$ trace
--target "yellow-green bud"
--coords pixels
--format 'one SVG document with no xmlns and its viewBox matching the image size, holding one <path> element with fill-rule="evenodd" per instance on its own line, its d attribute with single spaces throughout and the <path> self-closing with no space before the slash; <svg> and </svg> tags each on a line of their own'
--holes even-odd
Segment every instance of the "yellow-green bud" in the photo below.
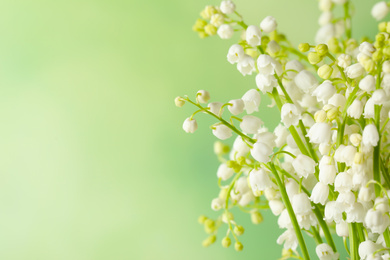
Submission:
<svg viewBox="0 0 390 260">
<path fill-rule="evenodd" d="M 207 19 L 207 20 L 211 19 L 211 16 L 216 13 L 218 12 L 216 8 L 213 6 L 206 6 L 204 10 L 202 10 L 200 14 L 202 18 Z"/>
<path fill-rule="evenodd" d="M 198 34 L 201 39 L 203 39 L 209 36 L 206 32 L 202 31 L 198 32 Z"/>
<path fill-rule="evenodd" d="M 389 33 L 390 33 L 390 23 L 388 22 L 387 21 L 386 28 L 386 32 Z"/>
<path fill-rule="evenodd" d="M 337 38 L 334 37 L 332 38 L 328 41 L 328 47 L 331 52 L 335 53 L 339 53 L 341 50 L 340 45 L 339 47 L 339 42 Z"/>
<path fill-rule="evenodd" d="M 385 32 L 387 28 L 387 22 L 382 22 L 378 24 L 378 30 L 381 32 Z"/>
<path fill-rule="evenodd" d="M 354 159 L 354 163 L 357 164 L 362 164 L 363 160 L 363 154 L 360 152 L 356 152 L 358 153 L 355 153 Z"/>
<path fill-rule="evenodd" d="M 298 47 L 299 51 L 302 52 L 306 52 L 310 50 L 310 45 L 307 43 L 300 43 Z"/>
<path fill-rule="evenodd" d="M 375 62 L 381 61 L 383 57 L 383 54 L 381 50 L 377 50 L 373 53 L 372 58 Z"/>
<path fill-rule="evenodd" d="M 205 239 L 202 243 L 203 246 L 206 247 L 207 247 L 213 244 L 213 242 L 214 244 L 216 240 L 216 236 L 214 235 L 211 236 Z"/>
<path fill-rule="evenodd" d="M 346 44 L 347 45 L 347 49 L 348 51 L 352 51 L 356 49 L 359 46 L 356 40 L 354 39 L 349 39 Z"/>
<path fill-rule="evenodd" d="M 325 122 L 325 121 L 327 117 L 327 113 L 323 110 L 318 110 L 315 114 L 314 116 L 315 122 L 320 123 Z"/>
<path fill-rule="evenodd" d="M 293 251 L 290 249 L 284 249 L 283 247 L 282 252 L 282 258 L 285 259 L 289 258 L 289 257 L 293 256 Z"/>
<path fill-rule="evenodd" d="M 261 44 L 265 46 L 267 46 L 270 41 L 270 38 L 267 36 L 265 35 L 261 37 Z"/>
<path fill-rule="evenodd" d="M 325 44 L 319 44 L 315 47 L 315 51 L 321 56 L 325 56 L 328 52 L 328 46 Z"/>
<path fill-rule="evenodd" d="M 269 35 L 270 39 L 275 41 L 278 42 L 279 42 L 285 39 L 285 36 L 281 34 L 278 34 L 276 30 L 272 31 Z"/>
<path fill-rule="evenodd" d="M 327 112 L 333 108 L 335 107 L 331 104 L 327 104 L 323 106 L 323 110 Z"/>
<path fill-rule="evenodd" d="M 181 97 L 179 96 L 175 98 L 175 104 L 177 107 L 181 107 L 184 106 L 185 102 L 185 100 Z"/>
<path fill-rule="evenodd" d="M 211 36 L 216 34 L 217 33 L 217 29 L 214 25 L 210 24 L 207 24 L 204 28 L 205 33 L 206 33 Z"/>
<path fill-rule="evenodd" d="M 228 188 L 221 188 L 221 189 L 218 196 L 220 199 L 224 201 L 225 200 L 226 200 L 228 193 Z"/>
<path fill-rule="evenodd" d="M 327 118 L 331 121 L 335 120 L 338 116 L 339 112 L 338 108 L 334 107 L 332 108 L 328 111 L 327 112 Z"/>
<path fill-rule="evenodd" d="M 376 42 L 384 43 L 384 42 L 386 39 L 385 35 L 382 33 L 378 33 L 375 38 L 376 38 Z"/>
<path fill-rule="evenodd" d="M 368 73 L 370 73 L 374 71 L 375 69 L 375 62 L 371 59 L 365 59 L 367 60 L 363 60 L 363 66 Z"/>
<path fill-rule="evenodd" d="M 308 59 L 311 64 L 316 64 L 322 61 L 323 58 L 316 52 L 309 52 L 308 55 Z"/>
<path fill-rule="evenodd" d="M 224 212 L 222 215 L 222 220 L 224 223 L 228 223 L 233 220 L 234 220 L 234 215 L 230 212 Z"/>
<path fill-rule="evenodd" d="M 383 54 L 384 54 L 386 58 L 390 58 L 390 46 L 386 46 L 388 47 L 383 48 Z"/>
<path fill-rule="evenodd" d="M 207 222 L 211 219 L 207 219 L 205 222 L 204 227 L 204 229 L 207 234 L 211 234 L 215 232 L 216 230 L 215 222 L 213 220 L 212 224 L 213 223 L 212 225 L 208 225 Z"/>
<path fill-rule="evenodd" d="M 331 77 L 333 70 L 333 68 L 327 64 L 322 65 L 318 70 L 317 73 L 318 74 L 320 78 L 325 79 L 329 79 Z"/>
<path fill-rule="evenodd" d="M 231 244 L 231 239 L 229 237 L 225 237 L 221 240 L 223 241 L 221 242 L 223 247 L 228 248 Z"/>
<path fill-rule="evenodd" d="M 238 251 L 242 251 L 243 250 L 243 246 L 241 242 L 237 241 L 235 244 L 235 250 Z"/>
<path fill-rule="evenodd" d="M 208 218 L 204 215 L 202 215 L 198 217 L 198 223 L 201 224 L 205 224 L 205 222 Z"/>
<path fill-rule="evenodd" d="M 251 212 L 251 220 L 253 224 L 261 224 L 259 223 L 263 222 L 263 217 L 261 213 L 257 211 L 253 211 L 255 212 Z"/>
<path fill-rule="evenodd" d="M 230 151 L 230 147 L 229 146 L 224 144 L 220 141 L 216 141 L 214 144 L 214 153 L 217 155 L 222 155 L 228 153 Z"/>
<path fill-rule="evenodd" d="M 243 156 L 241 156 L 237 158 L 237 163 L 241 166 L 245 165 L 246 163 L 246 158 Z"/>
<path fill-rule="evenodd" d="M 245 230 L 243 226 L 239 225 L 237 225 L 236 227 L 235 225 L 234 232 L 237 236 L 239 236 L 243 234 Z"/>
<path fill-rule="evenodd" d="M 204 28 L 207 24 L 207 22 L 205 20 L 198 18 L 193 26 L 193 31 L 199 32 L 204 30 Z"/>
<path fill-rule="evenodd" d="M 230 168 L 232 168 L 235 172 L 239 172 L 241 170 L 242 166 L 237 163 L 236 161 L 230 160 L 231 161 L 227 161 L 226 165 Z"/>
</svg>

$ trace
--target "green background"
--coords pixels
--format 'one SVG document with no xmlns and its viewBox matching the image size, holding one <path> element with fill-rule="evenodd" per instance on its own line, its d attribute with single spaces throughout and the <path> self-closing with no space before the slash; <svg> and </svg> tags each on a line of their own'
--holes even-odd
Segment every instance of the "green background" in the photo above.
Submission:
<svg viewBox="0 0 390 260">
<path fill-rule="evenodd" d="M 249 89 L 255 87 L 253 76 L 242 77 L 236 69 L 226 61 L 226 53 L 233 41 L 223 41 L 217 37 L 201 40 L 190 29 L 205 4 L 219 5 L 219 1 L 207 0 L 188 1 L 178 0 L 162 1 L 86 0 L 2 0 L 0 6 L 0 259 L 18 260 L 179 259 L 275 259 L 280 256 L 280 248 L 275 241 L 282 231 L 277 228 L 275 218 L 266 212 L 264 224 L 252 226 L 247 215 L 237 214 L 237 219 L 247 228 L 242 240 L 246 249 L 239 254 L 231 248 L 223 249 L 219 243 L 207 249 L 200 246 L 206 235 L 196 220 L 199 215 L 217 216 L 210 208 L 210 202 L 218 193 L 216 171 L 218 164 L 212 150 L 214 139 L 208 126 L 214 122 L 203 115 L 198 116 L 199 129 L 194 135 L 185 134 L 181 127 L 183 120 L 195 110 L 188 105 L 180 109 L 174 106 L 173 99 L 178 95 L 194 96 L 198 89 L 208 89 L 214 101 L 225 101 L 240 97 Z M 266 15 L 274 15 L 279 23 L 279 29 L 287 34 L 294 44 L 306 41 L 312 42 L 317 27 L 317 2 L 310 0 L 292 0 L 256 1 L 243 0 L 235 2 L 248 23 L 258 24 Z M 355 36 L 374 35 L 376 30 L 374 21 L 368 13 L 374 1 L 359 1 L 353 30 Z M 278 121 L 277 112 L 266 107 L 268 99 L 264 97 L 259 114 L 272 131 Z"/>
</svg>

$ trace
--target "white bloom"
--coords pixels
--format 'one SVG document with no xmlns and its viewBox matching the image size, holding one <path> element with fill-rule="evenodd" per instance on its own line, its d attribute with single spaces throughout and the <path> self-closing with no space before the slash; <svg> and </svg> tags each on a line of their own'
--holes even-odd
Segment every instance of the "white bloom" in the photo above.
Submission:
<svg viewBox="0 0 390 260">
<path fill-rule="evenodd" d="M 298 223 L 301 228 L 306 229 L 310 229 L 311 226 L 315 226 L 318 225 L 318 222 L 316 218 L 314 213 L 311 210 L 309 213 L 305 214 L 299 214 L 296 216 L 297 218 Z"/>
<path fill-rule="evenodd" d="M 360 100 L 356 99 L 355 99 L 352 104 L 348 107 L 347 112 L 347 114 L 351 117 L 355 119 L 359 119 L 361 116 L 363 112 L 363 104 Z"/>
<path fill-rule="evenodd" d="M 325 184 L 333 184 L 336 176 L 336 169 L 334 165 L 325 165 L 321 167 L 320 166 L 319 175 L 319 180 Z"/>
<path fill-rule="evenodd" d="M 348 192 L 343 192 L 339 193 L 339 194 L 336 200 L 339 204 L 340 209 L 341 211 L 345 211 L 349 209 L 353 204 L 355 201 L 355 196 L 353 192 L 351 191 L 346 191 Z"/>
<path fill-rule="evenodd" d="M 278 224 L 279 228 L 293 228 L 290 217 L 289 216 L 287 209 L 284 209 L 281 213 L 278 219 Z"/>
<path fill-rule="evenodd" d="M 352 187 L 353 187 L 352 176 L 347 172 L 341 172 L 336 176 L 334 184 L 334 190 L 340 192 L 346 192 L 351 191 Z"/>
<path fill-rule="evenodd" d="M 355 155 L 357 151 L 356 147 L 355 147 L 351 145 L 347 145 L 341 152 L 342 162 L 345 162 L 347 166 L 352 166 L 353 162 L 354 164 Z"/>
<path fill-rule="evenodd" d="M 309 137 L 310 141 L 310 142 L 318 144 L 323 143 L 328 143 L 331 139 L 331 125 L 328 123 L 324 123 L 326 122 L 322 123 L 316 123 L 312 126 L 308 132 L 307 136 Z"/>
<path fill-rule="evenodd" d="M 366 259 L 367 257 L 368 256 L 373 254 L 378 250 L 382 248 L 382 246 L 373 242 L 369 240 L 368 240 L 361 242 L 359 245 L 358 252 L 361 259 Z"/>
<path fill-rule="evenodd" d="M 348 237 L 349 235 L 348 223 L 344 221 L 340 221 L 342 222 L 336 224 L 336 232 L 339 237 Z"/>
<path fill-rule="evenodd" d="M 215 126 L 215 127 L 212 131 L 213 134 L 218 138 L 222 140 L 224 140 L 230 138 L 232 135 L 232 130 L 228 127 L 225 125 L 221 125 L 223 124 Z"/>
<path fill-rule="evenodd" d="M 332 19 L 333 19 L 333 15 L 331 11 L 325 11 L 327 12 L 323 12 L 320 16 L 318 20 L 319 25 L 322 26 L 326 25 L 327 24 L 331 23 Z"/>
<path fill-rule="evenodd" d="M 186 118 L 183 124 L 183 130 L 188 133 L 193 133 L 197 130 L 198 126 L 196 121 L 195 119 L 187 118 Z"/>
<path fill-rule="evenodd" d="M 328 185 L 321 182 L 318 182 L 315 187 L 314 187 L 310 198 L 312 202 L 317 204 L 319 203 L 323 205 L 324 205 L 328 197 L 329 193 L 329 187 Z"/>
<path fill-rule="evenodd" d="M 299 186 L 296 182 L 291 179 L 288 179 L 288 182 L 285 183 L 286 191 L 289 197 L 291 198 L 295 195 L 299 193 Z"/>
<path fill-rule="evenodd" d="M 331 38 L 335 37 L 336 33 L 335 26 L 332 24 L 327 24 L 323 26 L 317 31 L 317 33 L 315 37 L 315 41 L 317 44 L 321 44 L 322 43 L 327 44 L 327 43 Z"/>
<path fill-rule="evenodd" d="M 314 160 L 306 155 L 300 154 L 293 160 L 292 165 L 294 169 L 300 178 L 301 177 L 308 178 L 309 175 L 315 173 L 315 168 L 316 164 Z"/>
<path fill-rule="evenodd" d="M 273 89 L 273 88 L 277 86 L 277 82 L 276 78 L 272 75 L 268 75 L 260 73 L 255 77 L 257 87 L 261 90 L 263 94 L 268 93 L 266 92 L 271 93 Z"/>
<path fill-rule="evenodd" d="M 256 142 L 253 146 L 251 153 L 252 157 L 259 162 L 266 163 L 270 161 L 270 159 L 269 157 L 272 153 L 273 152 L 271 147 L 268 146 L 268 145 L 261 142 Z"/>
<path fill-rule="evenodd" d="M 383 213 L 388 213 L 390 209 L 389 202 L 387 198 L 377 197 L 375 200 L 375 208 Z"/>
<path fill-rule="evenodd" d="M 228 61 L 232 64 L 237 63 L 243 58 L 245 54 L 244 50 L 242 46 L 238 44 L 233 44 L 229 49 L 227 57 Z"/>
<path fill-rule="evenodd" d="M 276 216 L 280 215 L 284 209 L 285 208 L 283 203 L 281 202 L 283 201 L 277 200 L 270 200 L 269 202 L 269 206 L 273 214 Z"/>
<path fill-rule="evenodd" d="M 263 191 L 267 189 L 267 188 L 271 188 L 273 185 L 272 181 L 270 179 L 268 173 L 262 168 L 258 170 L 254 170 L 250 173 L 249 178 L 250 185 L 255 196 L 259 196 L 261 191 Z"/>
<path fill-rule="evenodd" d="M 275 141 L 277 147 L 279 147 L 283 146 L 286 141 L 286 139 L 289 133 L 287 129 L 284 125 L 280 124 L 274 129 L 274 133 L 276 136 L 277 137 Z"/>
<path fill-rule="evenodd" d="M 371 97 L 375 105 L 381 105 L 386 102 L 388 101 L 388 99 L 386 93 L 383 89 L 378 89 L 373 92 L 372 97 Z"/>
<path fill-rule="evenodd" d="M 358 223 L 363 223 L 365 216 L 366 212 L 362 204 L 358 202 L 356 202 L 345 212 L 347 213 L 347 217 L 346 222 L 351 223 L 355 222 Z"/>
<path fill-rule="evenodd" d="M 373 124 L 368 124 L 370 125 L 366 125 L 363 131 L 362 140 L 363 144 L 366 146 L 377 146 L 379 139 L 379 135 L 376 126 Z"/>
<path fill-rule="evenodd" d="M 287 103 L 283 105 L 281 109 L 281 120 L 284 124 L 286 127 L 290 127 L 292 125 L 296 125 L 298 124 L 301 117 L 300 113 L 299 113 L 298 109 L 295 105 L 290 103 Z"/>
<path fill-rule="evenodd" d="M 294 250 L 297 248 L 298 244 L 298 242 L 294 229 L 287 229 L 285 232 L 278 237 L 277 242 L 280 245 L 284 243 L 283 247 L 287 250 L 290 249 Z"/>
<path fill-rule="evenodd" d="M 375 90 L 375 86 L 376 80 L 375 82 L 375 77 L 371 75 L 366 75 L 359 83 L 359 88 L 367 92 L 371 92 L 371 91 Z"/>
<path fill-rule="evenodd" d="M 220 178 L 224 181 L 228 179 L 234 174 L 234 170 L 233 169 L 228 167 L 225 163 L 224 163 L 220 165 L 217 171 L 217 177 Z"/>
<path fill-rule="evenodd" d="M 215 25 L 213 26 L 217 27 L 221 26 L 224 22 L 224 16 L 221 14 L 217 13 L 212 15 L 210 20 L 210 24 Z"/>
<path fill-rule="evenodd" d="M 249 115 L 247 115 L 243 117 L 241 123 L 240 122 L 240 127 L 244 133 L 251 134 L 256 134 L 259 130 L 261 127 L 261 126 L 263 123 L 261 119 L 255 116 Z"/>
<path fill-rule="evenodd" d="M 210 95 L 208 91 L 204 90 L 199 90 L 196 94 L 196 96 L 197 100 L 201 103 L 207 103 L 210 98 Z"/>
<path fill-rule="evenodd" d="M 306 193 L 301 192 L 303 193 L 299 193 L 293 196 L 291 203 L 295 213 L 299 215 L 304 215 L 309 214 L 312 210 L 311 204 L 309 198 Z"/>
<path fill-rule="evenodd" d="M 220 111 L 222 114 L 223 110 L 223 108 L 221 112 L 221 109 L 223 105 L 221 102 L 212 102 L 208 104 L 209 111 L 214 114 L 218 116 L 220 115 Z"/>
<path fill-rule="evenodd" d="M 268 16 L 264 18 L 260 24 L 260 27 L 264 32 L 269 33 L 275 30 L 277 26 L 277 22 L 275 18 L 271 16 Z"/>
<path fill-rule="evenodd" d="M 367 118 L 374 118 L 375 116 L 375 106 L 374 101 L 371 97 L 370 99 L 368 99 L 365 105 L 364 110 L 364 117 Z"/>
<path fill-rule="evenodd" d="M 233 1 L 228 0 L 230 1 L 222 1 L 220 5 L 220 9 L 222 13 L 226 14 L 230 14 L 234 13 L 236 7 L 234 3 L 233 2 Z"/>
<path fill-rule="evenodd" d="M 279 44 L 274 40 L 271 40 L 267 45 L 267 52 L 271 54 L 272 55 L 274 55 L 279 52 L 281 48 Z"/>
<path fill-rule="evenodd" d="M 359 63 L 357 63 L 352 65 L 351 65 L 345 69 L 345 71 L 348 77 L 352 79 L 354 79 L 360 77 L 365 71 L 364 67 Z"/>
<path fill-rule="evenodd" d="M 250 56 L 246 54 L 245 53 L 239 61 L 238 60 L 237 68 L 239 71 L 243 76 L 250 75 L 255 71 L 255 63 L 254 59 Z"/>
<path fill-rule="evenodd" d="M 217 32 L 218 36 L 222 39 L 229 39 L 233 36 L 234 32 L 234 30 L 231 25 L 226 24 L 222 24 L 218 29 Z"/>
<path fill-rule="evenodd" d="M 315 89 L 312 94 L 316 97 L 318 101 L 322 101 L 323 103 L 327 103 L 330 98 L 336 93 L 336 90 L 331 81 L 325 80 L 324 82 L 317 87 Z"/>
<path fill-rule="evenodd" d="M 329 153 L 331 147 L 330 144 L 325 143 L 321 143 L 319 146 L 319 151 L 321 155 L 324 155 Z"/>
<path fill-rule="evenodd" d="M 390 224 L 390 220 L 388 215 L 372 208 L 368 210 L 365 219 L 365 225 L 369 228 L 370 228 L 373 233 L 382 234 Z"/>
<path fill-rule="evenodd" d="M 375 197 L 375 193 L 374 189 L 372 185 L 367 186 L 369 187 L 363 186 L 361 187 L 359 191 L 358 198 L 359 201 L 362 202 L 368 202 L 374 199 Z"/>
<path fill-rule="evenodd" d="M 374 52 L 375 52 L 375 48 L 374 47 L 371 43 L 367 42 L 364 42 L 359 45 L 359 52 L 364 54 L 365 55 L 369 57 L 371 57 Z"/>
<path fill-rule="evenodd" d="M 265 54 L 262 54 L 258 57 L 257 62 L 257 67 L 259 71 L 259 73 L 266 75 L 268 75 L 281 74 L 282 70 L 281 64 L 270 56 Z"/>
<path fill-rule="evenodd" d="M 328 104 L 333 105 L 335 107 L 341 109 L 339 110 L 343 110 L 344 107 L 346 102 L 346 99 L 344 95 L 337 93 L 336 93 L 328 100 Z"/>
<path fill-rule="evenodd" d="M 250 203 L 254 198 L 252 191 L 251 191 L 244 193 L 238 203 L 240 206 L 244 207 Z"/>
<path fill-rule="evenodd" d="M 387 74 L 390 74 L 390 61 L 388 60 L 387 60 L 383 62 L 382 67 L 382 71 Z"/>
<path fill-rule="evenodd" d="M 326 203 L 325 208 L 324 214 L 325 216 L 324 220 L 329 221 L 327 222 L 335 221 L 336 223 L 340 223 L 342 220 L 342 211 L 340 211 L 339 203 L 335 201 L 330 201 Z"/>
<path fill-rule="evenodd" d="M 286 63 L 285 68 L 287 76 L 289 79 L 293 79 L 297 74 L 298 73 L 304 69 L 304 67 L 300 61 L 296 60 L 291 60 Z M 287 71 L 289 70 L 295 70 L 293 71 Z M 294 72 L 295 71 L 297 72 Z"/>
<path fill-rule="evenodd" d="M 349 139 L 353 146 L 354 145 L 356 147 L 358 147 L 360 145 L 362 138 L 362 136 L 361 135 L 357 133 L 352 133 L 354 134 L 351 134 Z"/>
<path fill-rule="evenodd" d="M 330 11 L 332 6 L 332 0 L 320 0 L 319 3 L 319 9 L 323 12 Z"/>
<path fill-rule="evenodd" d="M 260 45 L 261 43 L 261 32 L 260 28 L 254 25 L 251 25 L 247 27 L 246 32 L 246 40 L 250 46 L 255 47 Z"/>
<path fill-rule="evenodd" d="M 385 1 L 381 1 L 381 2 L 376 3 L 373 7 L 371 11 L 371 15 L 378 21 L 382 19 L 387 15 L 389 11 L 389 7 L 387 3 Z"/>
<path fill-rule="evenodd" d="M 242 195 L 250 191 L 250 189 L 248 185 L 247 177 L 243 177 L 245 176 L 241 177 L 240 177 L 235 184 L 235 186 L 234 191 Z"/>
<path fill-rule="evenodd" d="M 258 108 L 260 104 L 261 98 L 261 97 L 258 91 L 254 89 L 250 89 L 252 90 L 248 90 L 243 96 L 242 99 L 244 103 L 246 112 L 249 114 L 253 113 L 254 111 L 258 111 Z"/>
<path fill-rule="evenodd" d="M 276 146 L 275 139 L 276 141 L 276 136 L 271 132 L 266 131 L 262 131 L 260 128 L 259 133 L 255 134 L 254 137 L 258 142 L 261 142 L 269 146 L 270 147 L 274 147 Z"/>
<path fill-rule="evenodd" d="M 237 136 L 233 144 L 233 150 L 239 154 L 236 156 L 245 156 L 248 152 L 249 154 L 250 149 L 248 145 L 243 141 L 241 136 Z"/>
<path fill-rule="evenodd" d="M 243 112 L 244 110 L 245 105 L 243 100 L 241 99 L 234 99 L 236 100 L 231 100 L 227 103 L 229 103 L 232 105 L 228 105 L 228 109 L 233 115 L 237 115 Z"/>
<path fill-rule="evenodd" d="M 316 253 L 319 259 L 320 260 L 335 260 L 339 259 L 339 253 L 335 253 L 329 245 L 325 243 L 323 243 L 316 246 Z"/>
<path fill-rule="evenodd" d="M 309 92 L 318 85 L 318 81 L 317 80 L 313 74 L 306 70 L 303 70 L 298 73 L 298 74 L 294 79 L 294 81 L 296 84 L 303 92 L 307 93 Z"/>
<path fill-rule="evenodd" d="M 350 55 L 345 54 L 341 54 L 337 59 L 338 63 L 337 62 L 338 66 L 339 66 L 345 69 L 347 67 L 351 65 L 352 61 L 352 59 Z"/>
<path fill-rule="evenodd" d="M 211 207 L 214 211 L 218 211 L 218 210 L 222 209 L 223 205 L 223 201 L 219 198 L 214 198 L 216 199 L 213 199 L 211 203 Z"/>
</svg>

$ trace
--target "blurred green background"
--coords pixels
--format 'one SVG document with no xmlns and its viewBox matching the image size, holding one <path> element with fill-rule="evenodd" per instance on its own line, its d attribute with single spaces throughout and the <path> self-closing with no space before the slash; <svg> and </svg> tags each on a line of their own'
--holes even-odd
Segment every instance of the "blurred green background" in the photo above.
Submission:
<svg viewBox="0 0 390 260">
<path fill-rule="evenodd" d="M 244 252 L 236 253 L 233 248 L 223 249 L 219 243 L 209 248 L 200 247 L 206 235 L 196 220 L 200 214 L 216 217 L 210 208 L 210 202 L 218 193 L 216 174 L 218 163 L 211 149 L 215 140 L 208 126 L 213 122 L 204 115 L 198 117 L 199 130 L 193 135 L 185 134 L 181 127 L 183 120 L 195 110 L 188 105 L 178 110 L 172 100 L 178 95 L 188 94 L 192 98 L 198 89 L 209 89 L 213 100 L 224 101 L 240 97 L 249 89 L 255 87 L 254 77 L 243 77 L 226 60 L 226 53 L 233 41 L 223 41 L 217 38 L 201 40 L 190 29 L 205 4 L 219 5 L 219 1 L 209 0 L 186 1 L 180 0 L 161 1 L 89 0 L 2 0 L 0 6 L 0 259 L 9 260 L 27 259 L 33 260 L 212 259 L 275 259 L 280 256 L 280 247 L 274 241 L 283 232 L 276 227 L 276 218 L 265 212 L 265 222 L 261 225 L 253 227 L 247 215 L 237 214 L 237 219 L 247 228 L 242 240 L 245 247 Z M 274 15 L 280 24 L 279 29 L 287 34 L 294 44 L 306 41 L 312 42 L 317 26 L 317 0 L 292 0 L 258 1 L 240 0 L 235 3 L 248 23 L 258 24 L 266 15 Z M 354 35 L 360 37 L 365 34 L 373 36 L 376 30 L 374 21 L 368 14 L 374 1 L 354 1 L 358 7 L 354 22 Z M 277 112 L 266 107 L 268 100 L 264 97 L 259 114 L 272 131 L 278 121 Z"/>
</svg>

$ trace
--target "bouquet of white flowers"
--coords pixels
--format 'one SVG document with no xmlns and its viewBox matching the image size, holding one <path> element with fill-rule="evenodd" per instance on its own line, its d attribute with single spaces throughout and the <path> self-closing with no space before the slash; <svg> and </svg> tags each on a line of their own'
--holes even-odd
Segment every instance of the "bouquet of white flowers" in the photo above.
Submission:
<svg viewBox="0 0 390 260">
<path fill-rule="evenodd" d="M 339 259 L 339 253 L 333 240 L 332 233 L 344 239 L 344 245 L 351 259 L 390 259 L 390 220 L 389 216 L 390 162 L 389 114 L 390 104 L 390 22 L 379 22 L 375 40 L 365 39 L 361 42 L 351 38 L 351 0 L 319 0 L 319 7 L 322 13 L 319 19 L 320 28 L 315 37 L 316 45 L 301 43 L 296 49 L 277 29 L 277 21 L 271 16 L 266 17 L 257 25 L 246 25 L 232 1 L 224 1 L 218 6 L 206 6 L 193 28 L 201 38 L 217 35 L 222 39 L 230 39 L 234 33 L 241 33 L 241 40 L 230 47 L 227 54 L 227 61 L 236 65 L 242 76 L 256 74 L 255 81 L 257 88 L 248 90 L 241 98 L 233 99 L 226 103 L 210 102 L 210 93 L 200 89 L 193 100 L 186 96 L 175 98 L 175 104 L 180 107 L 187 103 L 194 105 L 197 109 L 183 124 L 183 129 L 189 133 L 195 132 L 198 126 L 195 117 L 199 111 L 217 119 L 211 131 L 218 139 L 223 140 L 237 136 L 231 148 L 218 140 L 213 148 L 221 163 L 217 171 L 219 194 L 211 203 L 211 209 L 222 213 L 215 220 L 202 216 L 198 219 L 210 236 L 202 243 L 206 246 L 215 243 L 217 230 L 225 226 L 228 230 L 221 244 L 228 248 L 234 238 L 236 251 L 242 250 L 243 246 L 237 237 L 243 234 L 244 228 L 235 222 L 231 209 L 237 206 L 250 214 L 253 223 L 257 224 L 262 221 L 261 210 L 270 209 L 278 218 L 277 223 L 283 231 L 276 242 L 283 245 L 282 259 L 292 258 L 311 259 L 302 233 L 307 232 L 317 243 L 316 252 L 319 259 Z M 281 122 L 272 132 L 263 126 L 262 120 L 251 114 L 258 110 L 262 95 L 268 95 L 280 110 Z M 379 21 L 389 13 L 389 3 L 379 2 L 372 7 L 371 15 Z M 343 16 L 337 18 L 333 15 L 336 8 L 343 8 Z"/>
</svg>

